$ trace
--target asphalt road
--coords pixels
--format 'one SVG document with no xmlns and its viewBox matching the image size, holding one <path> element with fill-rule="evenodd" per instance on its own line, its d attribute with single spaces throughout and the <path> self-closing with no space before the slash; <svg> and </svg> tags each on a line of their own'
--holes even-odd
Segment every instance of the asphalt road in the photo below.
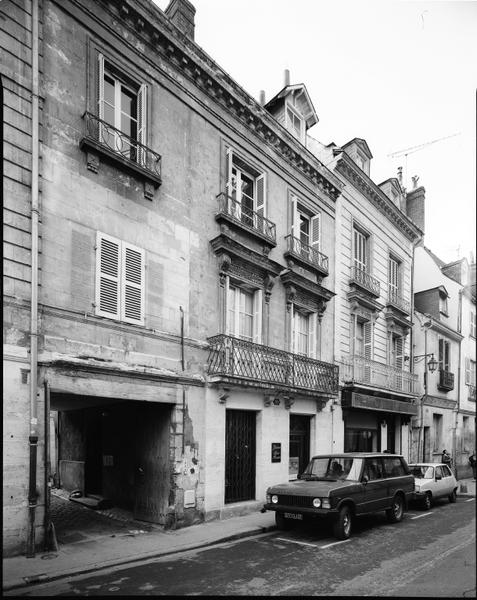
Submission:
<svg viewBox="0 0 477 600">
<path fill-rule="evenodd" d="M 56 595 L 64 596 L 153 595 L 313 595 L 423 597 L 475 597 L 476 588 L 475 567 L 475 499 L 458 498 L 456 505 L 443 500 L 427 512 L 412 508 L 400 524 L 389 524 L 383 513 L 356 520 L 352 537 L 346 541 L 338 542 L 327 527 L 310 529 L 301 524 L 291 531 L 277 532 L 144 562 L 130 567 L 121 567 L 15 591 L 15 595 L 33 596 Z"/>
</svg>

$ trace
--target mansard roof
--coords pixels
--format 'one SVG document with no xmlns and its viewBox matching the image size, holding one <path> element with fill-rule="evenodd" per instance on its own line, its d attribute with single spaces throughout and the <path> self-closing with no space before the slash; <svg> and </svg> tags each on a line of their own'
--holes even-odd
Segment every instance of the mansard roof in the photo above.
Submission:
<svg viewBox="0 0 477 600">
<path fill-rule="evenodd" d="M 369 159 L 373 158 L 373 156 L 366 141 L 364 139 L 360 138 L 354 138 L 343 145 L 342 146 L 343 150 L 352 145 L 352 144 L 356 144 L 361 150 Z"/>
<path fill-rule="evenodd" d="M 303 115 L 306 121 L 307 128 L 311 127 L 319 121 L 318 117 L 305 85 L 303 83 L 299 84 L 291 85 L 286 86 L 268 102 L 263 106 L 268 110 L 272 110 L 277 104 L 291 93 L 300 90 L 304 95 L 309 108 L 308 113 Z"/>
</svg>

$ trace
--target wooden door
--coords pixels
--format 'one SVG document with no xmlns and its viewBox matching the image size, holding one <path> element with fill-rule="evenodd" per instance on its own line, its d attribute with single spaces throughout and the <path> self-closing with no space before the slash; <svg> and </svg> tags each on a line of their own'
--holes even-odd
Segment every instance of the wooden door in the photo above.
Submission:
<svg viewBox="0 0 477 600">
<path fill-rule="evenodd" d="M 256 416 L 253 411 L 226 410 L 226 437 L 225 460 L 225 503 L 244 501 L 255 498 L 255 472 Z"/>
</svg>

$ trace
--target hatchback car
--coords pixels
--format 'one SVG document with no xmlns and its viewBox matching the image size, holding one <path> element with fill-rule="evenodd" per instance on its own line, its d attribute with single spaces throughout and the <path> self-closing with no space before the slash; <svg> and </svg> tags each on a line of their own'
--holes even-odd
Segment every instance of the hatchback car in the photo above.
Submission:
<svg viewBox="0 0 477 600">
<path fill-rule="evenodd" d="M 334 535 L 339 539 L 348 539 L 351 533 L 352 523 L 355 516 L 386 510 L 388 521 L 397 522 L 402 521 L 403 513 L 414 493 L 414 478 L 411 474 L 404 458 L 400 455 L 385 453 L 363 453 L 357 452 L 314 456 L 301 476 L 299 480 L 268 487 L 265 509 L 275 511 L 276 526 L 280 529 L 288 529 L 295 522 L 309 517 L 332 520 Z"/>
<path fill-rule="evenodd" d="M 457 490 L 457 482 L 451 470 L 447 465 L 439 463 L 414 463 L 409 465 L 410 470 L 415 478 L 415 490 L 413 500 L 417 502 L 426 510 L 430 509 L 432 503 L 435 499 L 447 497 L 450 503 L 456 502 Z"/>
</svg>

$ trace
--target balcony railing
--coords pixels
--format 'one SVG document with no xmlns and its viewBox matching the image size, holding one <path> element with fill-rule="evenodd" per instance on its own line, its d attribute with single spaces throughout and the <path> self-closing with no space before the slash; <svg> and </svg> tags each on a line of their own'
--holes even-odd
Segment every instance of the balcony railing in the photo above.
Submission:
<svg viewBox="0 0 477 600">
<path fill-rule="evenodd" d="M 161 177 L 161 156 L 143 144 L 89 112 L 85 112 L 84 117 L 86 125 L 86 139 L 90 140 L 97 145 L 117 155 L 121 158 L 130 163 L 138 166 L 152 173 L 156 176 Z"/>
<path fill-rule="evenodd" d="M 299 390 L 300 389 L 335 395 L 338 391 L 338 367 L 335 365 L 233 337 L 224 335 L 218 335 L 208 339 L 210 346 L 208 361 L 208 374 L 212 375 L 249 380 L 259 383 L 271 384 L 277 387 Z"/>
<path fill-rule="evenodd" d="M 351 269 L 350 283 L 355 283 L 359 285 L 367 290 L 376 296 L 380 296 L 380 282 L 375 278 L 365 271 L 354 265 Z"/>
<path fill-rule="evenodd" d="M 439 375 L 438 388 L 444 391 L 450 391 L 454 389 L 454 373 L 441 369 L 439 371 Z"/>
<path fill-rule="evenodd" d="M 261 235 L 276 245 L 276 225 L 259 213 L 245 206 L 240 202 L 224 193 L 220 193 L 217 197 L 219 204 L 219 214 L 224 214 L 237 224 Z"/>
<path fill-rule="evenodd" d="M 411 310 L 410 306 L 410 302 L 406 300 L 393 288 L 389 287 L 388 292 L 388 303 L 396 307 L 409 315 Z"/>
<path fill-rule="evenodd" d="M 469 387 L 469 391 L 468 400 L 476 402 L 476 386 L 474 385 L 470 385 Z"/>
<path fill-rule="evenodd" d="M 298 238 L 288 234 L 285 238 L 287 241 L 287 251 L 296 257 L 300 258 L 312 266 L 316 267 L 321 271 L 328 274 L 329 270 L 328 261 L 328 257 L 309 245 L 303 242 Z"/>
<path fill-rule="evenodd" d="M 365 357 L 356 355 L 342 356 L 340 363 L 340 377 L 343 383 L 348 384 L 363 384 L 372 386 L 387 390 L 413 394 L 417 394 L 417 386 L 418 376 L 411 373 L 386 364 L 371 360 Z"/>
</svg>

